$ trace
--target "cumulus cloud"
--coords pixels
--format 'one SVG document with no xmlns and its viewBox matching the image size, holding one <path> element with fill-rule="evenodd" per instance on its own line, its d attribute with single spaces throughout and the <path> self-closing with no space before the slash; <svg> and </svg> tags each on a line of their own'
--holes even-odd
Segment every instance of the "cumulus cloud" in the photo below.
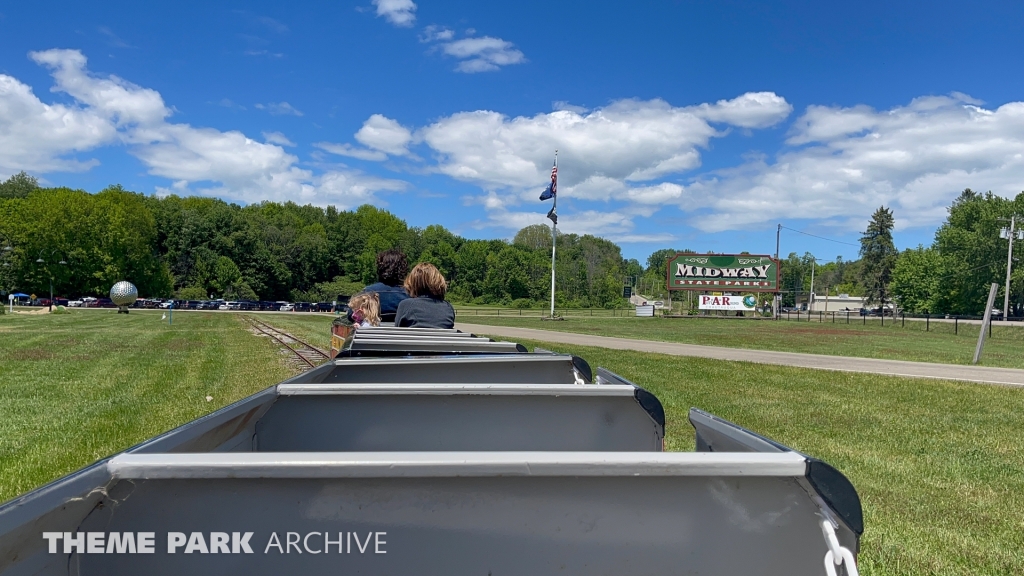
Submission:
<svg viewBox="0 0 1024 576">
<path fill-rule="evenodd" d="M 412 139 L 412 134 L 410 130 L 402 126 L 396 121 L 379 114 L 375 114 L 366 120 L 361 128 L 355 135 L 356 140 L 368 147 L 392 155 L 400 156 L 409 154 L 408 146 Z"/>
<path fill-rule="evenodd" d="M 417 131 L 417 137 L 441 155 L 437 170 L 455 178 L 476 183 L 486 188 L 518 188 L 537 187 L 544 183 L 554 149 L 560 150 L 560 183 L 570 196 L 592 199 L 606 199 L 630 186 L 630 182 L 642 182 L 695 169 L 700 166 L 700 149 L 706 147 L 710 139 L 724 135 L 710 124 L 707 106 L 675 107 L 661 99 L 647 101 L 621 100 L 589 112 L 564 110 L 512 118 L 493 111 L 461 112 L 442 119 Z M 781 97 L 749 98 L 745 95 L 718 105 L 724 110 L 731 102 L 742 101 L 743 114 L 721 114 L 715 121 L 747 126 L 752 124 L 767 125 L 778 123 L 788 115 L 788 104 L 780 106 Z M 767 109 L 757 112 L 758 103 Z"/>
<path fill-rule="evenodd" d="M 378 17 L 383 17 L 389 21 L 393 25 L 401 27 L 411 27 L 414 23 L 416 18 L 415 13 L 417 6 L 412 0 L 373 0 L 372 3 L 376 8 L 376 13 Z"/>
<path fill-rule="evenodd" d="M 79 160 L 70 155 L 117 141 L 117 130 L 113 122 L 106 116 L 96 111 L 58 104 L 46 104 L 39 100 L 33 93 L 30 87 L 9 76 L 0 74 L 0 175 L 7 175 L 22 170 L 39 172 L 85 170 L 97 164 L 95 159 Z"/>
<path fill-rule="evenodd" d="M 297 145 L 280 132 L 269 132 L 263 131 L 264 140 L 268 143 L 283 146 L 295 147 L 293 146 Z"/>
<path fill-rule="evenodd" d="M 403 190 L 405 182 L 374 177 L 355 171 L 331 170 L 316 174 L 299 166 L 298 158 L 286 152 L 282 145 L 292 144 L 281 133 L 264 133 L 267 142 L 258 142 L 237 131 L 222 131 L 166 121 L 171 112 L 157 91 L 141 87 L 114 76 L 101 77 L 88 73 L 85 56 L 74 50 L 51 50 L 29 54 L 32 59 L 50 69 L 55 82 L 53 91 L 66 93 L 76 101 L 70 106 L 42 103 L 24 83 L 0 74 L 0 170 L 11 172 L 23 169 L 43 171 L 81 169 L 94 165 L 96 161 L 67 158 L 68 154 L 88 151 L 107 144 L 121 143 L 146 166 L 150 174 L 173 180 L 173 191 L 189 190 L 246 202 L 266 200 L 331 203 L 347 208 L 372 199 L 374 192 Z"/>
<path fill-rule="evenodd" d="M 714 104 L 703 104 L 697 107 L 697 113 L 708 120 L 745 128 L 766 128 L 776 124 L 792 112 L 792 106 L 782 97 L 772 92 L 750 92 L 730 100 L 720 100 Z"/>
<path fill-rule="evenodd" d="M 443 53 L 461 60 L 456 67 L 457 72 L 473 73 L 499 70 L 503 66 L 522 63 L 526 61 L 525 56 L 521 51 L 515 48 L 514 44 L 499 38 L 486 36 L 468 38 L 442 43 L 440 47 Z"/>
<path fill-rule="evenodd" d="M 879 111 L 862 105 L 848 108 L 812 106 L 794 123 L 787 142 L 794 146 L 783 150 L 772 163 L 759 158 L 737 168 L 708 175 L 687 186 L 687 197 L 705 199 L 705 213 L 691 223 L 705 231 L 729 230 L 797 214 L 835 222 L 852 230 L 861 229 L 869 214 L 882 203 L 894 209 L 901 227 L 933 225 L 943 220 L 949 202 L 966 187 L 1012 196 L 1024 187 L 1024 102 L 1011 102 L 994 109 L 985 109 L 963 94 L 917 98 L 907 105 Z"/>
<path fill-rule="evenodd" d="M 258 103 L 254 105 L 255 108 L 266 111 L 273 115 L 286 115 L 303 116 L 304 114 L 287 102 L 284 101 L 276 103 L 270 103 L 264 104 Z"/>
</svg>

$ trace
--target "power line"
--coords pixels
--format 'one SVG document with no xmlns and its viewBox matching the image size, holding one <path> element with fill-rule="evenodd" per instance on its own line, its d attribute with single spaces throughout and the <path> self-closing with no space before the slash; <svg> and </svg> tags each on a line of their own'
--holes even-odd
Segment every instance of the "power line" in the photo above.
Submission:
<svg viewBox="0 0 1024 576">
<path fill-rule="evenodd" d="M 809 236 L 828 241 L 846 245 L 850 246 L 859 247 L 859 245 L 847 242 L 841 241 L 812 234 L 802 231 L 790 228 L 785 226 L 781 226 L 781 228 Z"/>
</svg>

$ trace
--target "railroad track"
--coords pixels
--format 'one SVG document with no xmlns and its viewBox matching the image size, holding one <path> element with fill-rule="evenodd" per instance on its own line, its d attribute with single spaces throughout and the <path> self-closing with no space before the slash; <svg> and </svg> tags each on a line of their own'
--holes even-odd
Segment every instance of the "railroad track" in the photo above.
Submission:
<svg viewBox="0 0 1024 576">
<path fill-rule="evenodd" d="M 329 359 L 329 355 L 322 350 L 292 335 L 251 316 L 241 316 L 256 331 L 273 339 L 293 353 L 295 357 L 310 368 L 316 367 Z"/>
</svg>

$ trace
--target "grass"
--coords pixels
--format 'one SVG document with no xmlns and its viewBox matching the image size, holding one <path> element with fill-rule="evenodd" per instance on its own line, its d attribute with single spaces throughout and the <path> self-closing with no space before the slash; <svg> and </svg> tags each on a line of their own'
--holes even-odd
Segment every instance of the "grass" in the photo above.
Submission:
<svg viewBox="0 0 1024 576">
<path fill-rule="evenodd" d="M 106 311 L 77 311 L 61 315 L 6 315 L 0 318 L 0 503 L 17 495 L 282 380 L 291 374 L 268 339 L 252 337 L 234 315 L 207 313 L 175 314 L 173 327 L 160 320 L 160 312 L 133 312 L 126 316 Z"/>
<path fill-rule="evenodd" d="M 957 335 L 953 323 L 931 321 L 927 329 L 924 322 L 907 321 L 905 327 L 887 318 L 884 328 L 876 317 L 863 326 L 860 318 L 851 318 L 850 325 L 837 318 L 836 323 L 823 322 L 722 319 L 622 318 L 572 317 L 560 322 L 543 322 L 537 318 L 478 316 L 458 316 L 456 321 L 476 324 L 533 328 L 596 335 L 741 348 L 859 357 L 957 364 L 969 364 L 973 356 L 980 326 L 959 323 Z M 993 336 L 986 341 L 981 365 L 1024 369 L 1024 327 L 993 327 Z"/>
<path fill-rule="evenodd" d="M 1002 387 L 822 371 L 523 341 L 527 345 L 578 354 L 655 392 L 666 408 L 668 450 L 693 450 L 693 432 L 685 417 L 690 406 L 700 407 L 835 465 L 851 479 L 861 495 L 866 517 L 860 560 L 862 574 L 1009 574 L 1024 570 L 1024 445 L 1018 440 L 1024 427 L 1024 390 Z M 173 328 L 159 321 L 159 313 L 122 316 L 105 312 L 79 311 L 59 316 L 6 316 L 0 319 L 0 500 L 6 499 L 263 388 L 289 375 L 281 355 L 269 340 L 252 336 L 234 313 L 176 313 Z M 330 316 L 297 315 L 261 315 L 262 320 L 318 345 L 326 345 Z"/>
<path fill-rule="evenodd" d="M 908 575 L 931 574 L 1010 574 L 1024 571 L 1024 447 L 1019 439 L 1024 426 L 1024 391 L 1004 387 L 823 371 L 523 341 L 525 345 L 576 354 L 609 369 L 655 393 L 666 408 L 666 449 L 688 451 L 694 449 L 693 431 L 686 418 L 689 407 L 698 407 L 833 464 L 850 478 L 860 494 L 865 513 L 865 530 L 859 562 L 862 574 Z"/>
</svg>

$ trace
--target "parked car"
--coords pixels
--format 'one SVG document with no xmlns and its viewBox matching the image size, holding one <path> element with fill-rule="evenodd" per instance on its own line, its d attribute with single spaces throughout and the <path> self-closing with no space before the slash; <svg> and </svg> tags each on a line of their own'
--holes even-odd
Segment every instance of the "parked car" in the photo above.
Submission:
<svg viewBox="0 0 1024 576">
<path fill-rule="evenodd" d="M 286 312 L 290 312 L 295 311 L 295 309 L 294 305 L 290 303 L 285 303 L 287 304 L 281 304 L 279 310 L 279 311 Z"/>
<path fill-rule="evenodd" d="M 311 304 L 307 302 L 299 302 L 294 304 L 294 311 L 301 312 L 311 312 Z"/>
<path fill-rule="evenodd" d="M 70 307 L 81 307 L 84 305 L 84 301 L 80 299 L 76 300 L 72 300 L 68 302 L 67 306 Z"/>
</svg>

